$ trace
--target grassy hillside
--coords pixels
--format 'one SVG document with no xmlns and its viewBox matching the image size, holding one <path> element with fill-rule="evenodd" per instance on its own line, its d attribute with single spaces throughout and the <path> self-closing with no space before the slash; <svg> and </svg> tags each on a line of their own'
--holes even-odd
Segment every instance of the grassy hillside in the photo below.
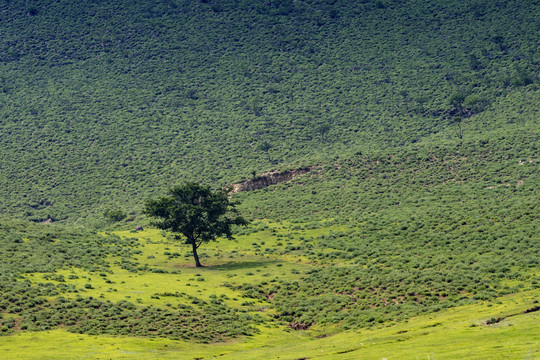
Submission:
<svg viewBox="0 0 540 360">
<path fill-rule="evenodd" d="M 538 130 L 539 8 L 538 1 L 286 1 L 137 1 L 77 2 L 65 0 L 57 2 L 39 1 L 11 1 L 1 4 L 0 77 L 0 192 L 2 213 L 35 220 L 97 218 L 108 208 L 120 207 L 133 214 L 143 199 L 185 179 L 202 181 L 219 187 L 256 172 L 323 160 L 333 155 L 363 153 L 418 144 L 459 138 L 470 139 L 474 130 L 488 139 L 490 130 Z"/>
<path fill-rule="evenodd" d="M 257 358 L 308 357 L 326 359 L 427 358 L 451 359 L 457 357 L 476 359 L 535 358 L 538 354 L 538 267 L 515 262 L 507 271 L 485 269 L 482 259 L 497 251 L 499 258 L 525 257 L 521 248 L 510 251 L 477 243 L 476 250 L 484 254 L 479 255 L 454 248 L 454 258 L 437 255 L 428 244 L 427 261 L 412 260 L 405 270 L 397 260 L 392 264 L 381 264 L 380 260 L 391 255 L 388 248 L 373 243 L 372 249 L 381 249 L 385 254 L 369 254 L 374 261 L 363 267 L 341 259 L 329 266 L 328 259 L 311 259 L 309 251 L 300 252 L 306 243 L 302 238 L 329 238 L 345 228 L 337 225 L 315 229 L 300 229 L 304 224 L 259 222 L 251 234 L 238 236 L 238 242 L 221 241 L 204 249 L 202 260 L 208 267 L 194 269 L 190 254 L 154 230 L 136 233 L 124 232 L 105 236 L 85 234 L 85 248 L 79 246 L 81 239 L 74 233 L 68 233 L 54 226 L 34 225 L 29 228 L 12 223 L 3 225 L 2 239 L 10 239 L 17 247 L 3 241 L 2 250 L 14 254 L 12 263 L 3 263 L 2 292 L 0 350 L 10 358 L 26 359 L 41 358 L 186 358 L 221 356 L 225 358 Z M 296 330 L 299 321 L 282 312 L 284 290 L 292 301 L 286 308 L 305 315 L 314 323 L 304 330 Z M 443 281 L 447 295 L 424 293 L 454 261 L 453 269 Z M 308 289 L 321 292 L 315 283 L 326 275 L 326 285 L 333 293 L 309 298 Z M 390 291 L 400 281 L 407 283 L 407 294 L 384 299 L 385 290 Z M 278 289 L 274 295 L 259 297 L 257 290 L 270 285 Z M 345 288 L 356 270 L 361 276 L 352 292 Z M 39 233 L 39 229 L 47 229 L 52 241 L 30 235 Z M 312 249 L 333 254 L 315 240 Z M 473 268 L 464 271 L 475 255 L 481 259 Z M 494 291 L 514 293 L 490 300 Z M 461 283 L 466 287 L 455 297 L 453 287 Z M 359 314 L 374 316 L 374 321 L 361 322 Z M 56 253 L 46 266 L 37 261 Z M 37 265 L 33 268 L 24 267 L 22 258 Z M 413 281 L 415 273 L 423 276 L 421 285 Z M 367 281 L 367 296 L 363 296 L 363 281 Z M 61 255 L 49 247 L 66 249 Z M 110 256 L 95 255 L 96 248 Z M 339 279 L 330 279 L 335 272 L 341 273 Z M 417 316 L 427 310 L 431 314 Z"/>
<path fill-rule="evenodd" d="M 454 359 L 458 358 L 477 359 L 535 359 L 538 355 L 538 313 L 520 314 L 505 319 L 502 323 L 485 326 L 485 321 L 492 317 L 519 311 L 539 294 L 530 293 L 519 296 L 509 296 L 496 303 L 488 302 L 440 312 L 434 315 L 417 317 L 406 323 L 391 327 L 366 330 L 361 332 L 347 332 L 324 338 L 314 338 L 304 333 L 285 333 L 268 329 L 260 335 L 238 342 L 222 344 L 189 344 L 163 339 L 122 338 L 106 336 L 91 336 L 67 333 L 62 330 L 47 331 L 38 333 L 21 333 L 0 344 L 0 349 L 15 358 L 24 359 L 83 359 L 87 358 L 104 359 L 145 359 L 150 357 L 164 359 L 185 359 L 218 357 L 224 359 L 258 359 L 262 357 L 270 359 L 295 358 L 330 359 L 380 359 L 384 356 L 389 359 Z"/>
<path fill-rule="evenodd" d="M 279 357 L 344 359 L 417 358 L 535 358 L 539 353 L 538 302 L 540 274 L 539 200 L 540 90 L 540 1 L 335 0 L 279 1 L 202 0 L 57 2 L 11 0 L 0 4 L 0 336 L 0 351 L 14 358 L 33 358 L 37 347 L 49 358 L 104 358 L 187 357 L 260 358 L 263 351 Z M 140 212 L 143 202 L 186 180 L 202 182 L 216 188 L 256 177 L 267 170 L 312 169 L 288 182 L 231 195 L 252 225 L 235 231 L 238 242 L 217 241 L 199 250 L 204 269 L 193 268 L 190 251 L 168 234 L 151 228 Z"/>
</svg>

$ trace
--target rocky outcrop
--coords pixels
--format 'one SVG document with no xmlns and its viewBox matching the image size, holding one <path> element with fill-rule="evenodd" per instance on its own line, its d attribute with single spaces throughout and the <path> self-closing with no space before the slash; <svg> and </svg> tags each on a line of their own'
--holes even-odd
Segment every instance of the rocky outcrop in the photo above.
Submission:
<svg viewBox="0 0 540 360">
<path fill-rule="evenodd" d="M 261 189 L 273 185 L 280 183 L 289 181 L 297 177 L 305 174 L 313 170 L 316 167 L 307 167 L 299 169 L 282 171 L 275 171 L 264 173 L 254 178 L 240 183 L 234 184 L 231 187 L 231 193 L 236 193 L 246 191 L 251 191 Z"/>
</svg>

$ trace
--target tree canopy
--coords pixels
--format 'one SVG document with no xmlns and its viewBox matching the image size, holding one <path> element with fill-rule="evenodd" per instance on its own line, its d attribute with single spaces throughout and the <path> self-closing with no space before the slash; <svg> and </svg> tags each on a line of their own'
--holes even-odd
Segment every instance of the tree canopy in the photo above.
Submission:
<svg viewBox="0 0 540 360">
<path fill-rule="evenodd" d="M 237 203 L 230 201 L 227 192 L 223 190 L 214 191 L 208 186 L 190 182 L 183 185 L 170 188 L 168 196 L 148 200 L 145 205 L 144 213 L 160 220 L 153 222 L 158 228 L 169 231 L 178 239 L 185 238 L 185 244 L 191 244 L 196 267 L 202 267 L 198 257 L 197 250 L 203 243 L 213 241 L 222 236 L 233 240 L 232 225 L 247 225 L 248 223 L 236 210 Z"/>
</svg>

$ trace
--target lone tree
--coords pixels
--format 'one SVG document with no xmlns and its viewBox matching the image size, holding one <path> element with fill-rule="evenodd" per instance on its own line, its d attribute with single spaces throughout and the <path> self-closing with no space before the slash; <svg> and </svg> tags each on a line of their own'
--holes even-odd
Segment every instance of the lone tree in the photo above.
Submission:
<svg viewBox="0 0 540 360">
<path fill-rule="evenodd" d="M 233 239 L 231 225 L 247 225 L 248 223 L 236 210 L 237 203 L 229 201 L 227 192 L 223 190 L 212 191 L 209 187 L 194 183 L 187 183 L 181 186 L 176 186 L 169 190 L 169 196 L 148 200 L 145 205 L 144 213 L 159 220 L 154 223 L 158 228 L 169 231 L 179 240 L 185 237 L 185 243 L 191 245 L 196 267 L 202 267 L 196 250 L 205 242 L 215 241 L 217 237 L 224 236 L 229 239 Z"/>
</svg>

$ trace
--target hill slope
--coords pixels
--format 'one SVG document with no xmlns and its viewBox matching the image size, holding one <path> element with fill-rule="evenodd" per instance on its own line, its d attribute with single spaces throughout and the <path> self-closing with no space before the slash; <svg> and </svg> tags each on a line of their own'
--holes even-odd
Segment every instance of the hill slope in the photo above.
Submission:
<svg viewBox="0 0 540 360">
<path fill-rule="evenodd" d="M 399 148 L 434 138 L 436 143 L 453 137 L 454 141 L 462 118 L 465 139 L 475 136 L 488 137 L 489 131 L 538 130 L 539 6 L 537 1 L 296 1 L 178 1 L 148 2 L 98 1 L 84 4 L 67 1 L 12 1 L 1 4 L 0 77 L 0 192 L 2 213 L 35 220 L 98 217 L 106 208 L 120 207 L 134 213 L 143 199 L 185 179 L 208 182 L 218 187 L 238 180 L 254 171 L 324 162 L 328 155 L 364 153 L 387 147 Z"/>
<path fill-rule="evenodd" d="M 331 357 L 356 358 L 360 346 L 350 347 L 349 340 L 380 342 L 397 354 L 415 357 L 417 346 L 443 345 L 443 356 L 470 356 L 469 346 L 453 346 L 444 337 L 452 331 L 452 340 L 489 338 L 489 342 L 517 339 L 503 351 L 474 347 L 475 356 L 533 356 L 539 347 L 505 326 L 512 322 L 536 337 L 540 247 L 539 235 L 540 55 L 540 2 L 503 0 L 397 1 L 388 0 L 156 1 L 11 1 L 0 4 L 0 290 L 0 333 L 15 343 L 39 330 L 39 347 L 65 331 L 97 336 L 107 344 L 120 341 L 132 349 L 130 337 L 137 336 L 147 349 L 151 337 L 163 355 L 165 347 L 194 354 L 223 355 L 274 342 L 276 354 L 316 357 L 321 349 Z M 149 229 L 135 233 L 135 224 L 149 224 L 139 211 L 143 201 L 184 180 L 201 181 L 217 188 L 251 179 L 270 170 L 281 181 L 232 195 L 252 226 L 234 230 L 239 241 L 208 244 L 199 255 L 207 268 L 193 269 L 190 253 L 165 232 Z M 380 359 L 381 345 L 362 348 Z M 202 347 L 189 342 L 226 342 Z M 65 354 L 54 344 L 50 357 Z M 304 355 L 304 344 L 317 346 Z M 104 358 L 118 354 L 106 348 Z M 261 357 L 255 349 L 245 356 Z M 470 313 L 479 308 L 483 318 Z"/>
</svg>

